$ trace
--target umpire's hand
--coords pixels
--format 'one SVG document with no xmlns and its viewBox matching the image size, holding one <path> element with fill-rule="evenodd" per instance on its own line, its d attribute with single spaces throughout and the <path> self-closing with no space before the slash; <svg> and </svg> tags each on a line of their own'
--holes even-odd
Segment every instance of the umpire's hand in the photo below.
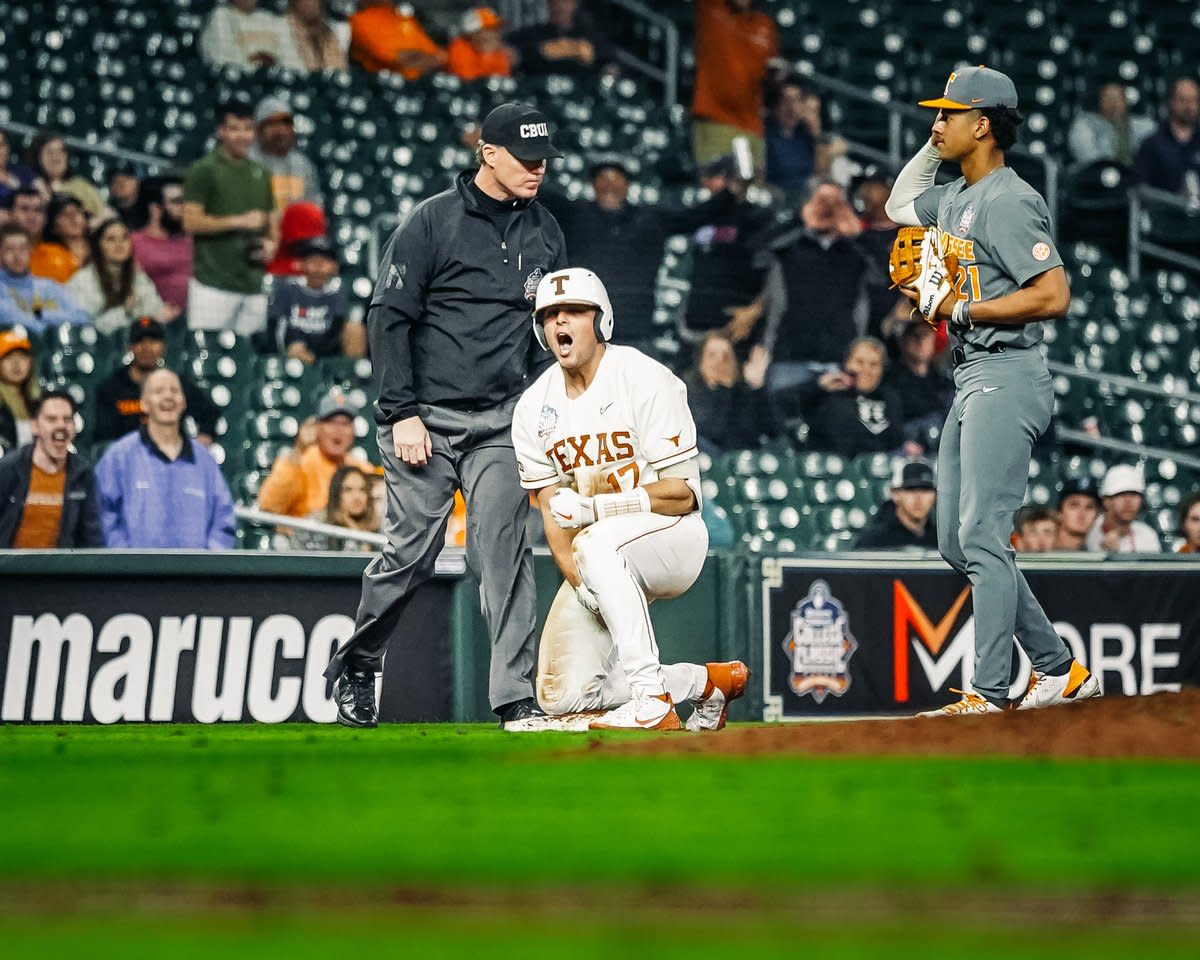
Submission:
<svg viewBox="0 0 1200 960">
<path fill-rule="evenodd" d="M 420 467 L 426 465 L 432 453 L 431 439 L 420 417 L 414 416 L 393 423 L 392 436 L 396 455 L 407 465 Z"/>
</svg>

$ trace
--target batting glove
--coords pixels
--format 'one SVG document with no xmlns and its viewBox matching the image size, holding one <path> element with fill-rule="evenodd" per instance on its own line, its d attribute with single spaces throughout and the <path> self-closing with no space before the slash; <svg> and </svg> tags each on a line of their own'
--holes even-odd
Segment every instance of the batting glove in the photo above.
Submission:
<svg viewBox="0 0 1200 960">
<path fill-rule="evenodd" d="M 596 597 L 582 582 L 580 585 L 574 588 L 578 601 L 595 616 L 601 616 L 600 608 Z"/>
<path fill-rule="evenodd" d="M 582 497 L 576 491 L 561 486 L 551 497 L 550 508 L 553 519 L 562 528 L 569 529 L 583 527 L 595 522 L 596 518 L 592 497 Z"/>
<path fill-rule="evenodd" d="M 954 287 L 954 279 L 957 272 L 958 262 L 956 255 L 950 254 L 943 259 L 940 249 L 942 245 L 941 237 L 934 227 L 927 232 L 922 248 L 921 271 L 918 283 L 919 296 L 916 308 L 927 321 L 935 326 L 938 321 L 938 311 L 945 300 L 953 295 Z"/>
</svg>

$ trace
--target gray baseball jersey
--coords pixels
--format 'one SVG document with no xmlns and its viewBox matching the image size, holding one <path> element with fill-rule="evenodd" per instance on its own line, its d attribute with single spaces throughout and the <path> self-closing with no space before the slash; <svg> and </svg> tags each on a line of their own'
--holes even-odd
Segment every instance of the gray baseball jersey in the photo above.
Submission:
<svg viewBox="0 0 1200 960">
<path fill-rule="evenodd" d="M 1008 167 L 1001 167 L 969 187 L 961 177 L 953 182 L 928 189 L 915 200 L 915 209 L 923 226 L 937 225 L 948 237 L 946 251 L 958 256 L 959 269 L 955 283 L 958 298 L 973 301 L 993 300 L 1015 291 L 1035 277 L 1063 263 L 1051 235 L 1049 212 L 1044 200 L 1033 188 Z M 1043 323 L 1033 322 L 1020 326 L 978 326 L 965 337 L 968 342 L 984 347 L 1002 343 L 1017 347 L 1032 347 L 1043 340 Z"/>
</svg>

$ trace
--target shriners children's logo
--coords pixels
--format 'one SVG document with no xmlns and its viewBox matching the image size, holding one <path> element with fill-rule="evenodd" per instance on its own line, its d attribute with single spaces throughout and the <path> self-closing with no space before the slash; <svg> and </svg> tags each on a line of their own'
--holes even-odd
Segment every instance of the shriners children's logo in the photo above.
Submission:
<svg viewBox="0 0 1200 960">
<path fill-rule="evenodd" d="M 850 686 L 849 660 L 857 649 L 857 642 L 850 633 L 846 613 L 841 603 L 831 596 L 828 585 L 820 579 L 812 583 L 808 594 L 791 613 L 791 629 L 781 646 L 790 659 L 789 686 L 797 696 L 810 694 L 819 705 L 830 694 L 841 697 Z"/>
</svg>

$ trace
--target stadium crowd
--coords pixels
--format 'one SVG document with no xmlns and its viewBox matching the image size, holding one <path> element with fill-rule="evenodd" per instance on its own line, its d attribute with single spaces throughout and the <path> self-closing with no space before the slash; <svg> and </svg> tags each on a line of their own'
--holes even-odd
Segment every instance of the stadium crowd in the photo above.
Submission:
<svg viewBox="0 0 1200 960">
<path fill-rule="evenodd" d="M 328 224 L 323 185 L 330 171 L 298 147 L 295 113 L 285 96 L 226 99 L 212 118 L 215 147 L 187 168 L 146 174 L 117 162 L 101 184 L 88 180 L 60 132 L 40 130 L 23 149 L 0 129 L 0 453 L 0 547 L 119 547 L 230 548 L 237 542 L 232 493 L 210 449 L 222 414 L 209 388 L 171 362 L 191 331 L 231 332 L 251 343 L 255 354 L 313 366 L 329 358 L 361 358 L 368 352 L 362 305 L 340 280 L 341 255 Z M 938 432 L 951 403 L 944 332 L 926 325 L 889 286 L 885 261 L 897 228 L 884 214 L 890 175 L 851 163 L 816 91 L 786 70 L 773 21 L 749 0 L 697 0 L 692 135 L 700 202 L 682 209 L 634 204 L 637 169 L 618 154 L 597 155 L 588 171 L 591 193 L 572 199 L 549 190 L 540 198 L 561 222 L 572 264 L 592 268 L 607 282 L 617 318 L 616 337 L 672 364 L 686 380 L 704 451 L 711 459 L 767 442 L 855 458 L 881 453 L 894 458 L 889 493 L 855 541 L 858 548 L 935 548 L 934 474 Z M 409 4 L 363 0 L 345 21 L 330 17 L 322 0 L 231 0 L 215 5 L 198 39 L 203 58 L 215 69 L 392 72 L 410 81 L 441 70 L 470 82 L 489 75 L 621 73 L 619 53 L 583 0 L 548 0 L 546 22 L 510 31 L 491 7 L 466 7 L 445 39 Z M 256 491 L 262 510 L 374 533 L 383 521 L 380 471 L 354 452 L 359 406 L 342 390 L 318 396 Z M 1068 137 L 1073 161 L 1124 163 L 1141 182 L 1200 200 L 1200 85 L 1186 77 L 1172 84 L 1163 123 L 1131 113 L 1120 82 L 1099 89 L 1096 110 L 1078 115 Z M 1013 543 L 1017 550 L 1158 551 L 1161 537 L 1141 519 L 1146 481 L 1138 468 L 1117 464 L 1097 483 L 1089 477 L 1067 479 L 1054 505 L 1030 504 L 1014 516 Z M 119 343 L 121 354 L 88 396 L 90 449 L 74 449 L 82 403 L 44 363 L 51 341 L 64 328 L 89 328 Z M 652 319 L 665 243 L 678 234 L 688 238 L 690 286 L 674 343 Z M 1180 503 L 1175 549 L 1200 552 L 1200 493 Z M 288 530 L 286 544 L 299 549 L 363 549 L 363 541 Z M 464 525 L 460 500 L 450 539 L 461 542 Z"/>
</svg>

